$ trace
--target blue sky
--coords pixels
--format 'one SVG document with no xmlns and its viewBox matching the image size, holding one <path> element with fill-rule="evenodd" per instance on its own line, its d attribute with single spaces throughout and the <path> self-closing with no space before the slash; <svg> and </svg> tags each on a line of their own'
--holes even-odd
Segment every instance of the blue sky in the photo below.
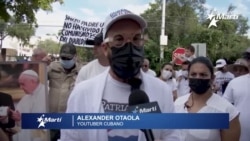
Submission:
<svg viewBox="0 0 250 141">
<path fill-rule="evenodd" d="M 79 19 L 87 21 L 103 21 L 106 15 L 113 11 L 123 8 L 125 8 L 137 14 L 143 13 L 143 11 L 149 7 L 149 2 L 153 2 L 155 0 L 64 0 L 64 4 L 60 5 L 57 3 L 53 4 L 53 8 L 54 8 L 53 12 L 47 13 L 43 11 L 39 11 L 36 15 L 38 21 L 39 27 L 36 33 L 37 36 L 43 36 L 47 34 L 56 34 L 63 24 L 66 14 Z M 237 7 L 234 14 L 242 14 L 250 19 L 250 0 L 207 0 L 205 6 L 209 9 L 214 9 L 221 13 L 225 13 L 229 5 L 232 4 Z M 248 33 L 250 37 L 250 29 Z M 249 24 L 250 26 L 250 21 Z"/>
</svg>

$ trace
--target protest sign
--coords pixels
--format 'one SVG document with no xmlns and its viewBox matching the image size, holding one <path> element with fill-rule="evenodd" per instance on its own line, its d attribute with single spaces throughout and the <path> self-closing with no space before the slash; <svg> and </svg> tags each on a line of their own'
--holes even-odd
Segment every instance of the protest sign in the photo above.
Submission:
<svg viewBox="0 0 250 141">
<path fill-rule="evenodd" d="M 85 46 L 86 39 L 87 40 L 93 40 L 94 38 L 97 34 L 102 32 L 104 23 L 102 22 L 93 22 L 83 21 L 72 17 L 68 15 L 66 15 L 63 27 L 61 34 L 60 41 L 61 42 L 71 43 L 77 46 Z"/>
</svg>

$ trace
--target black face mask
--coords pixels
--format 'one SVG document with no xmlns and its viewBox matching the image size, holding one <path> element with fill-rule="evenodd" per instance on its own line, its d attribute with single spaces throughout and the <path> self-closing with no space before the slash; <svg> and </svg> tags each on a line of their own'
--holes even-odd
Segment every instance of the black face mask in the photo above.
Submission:
<svg viewBox="0 0 250 141">
<path fill-rule="evenodd" d="M 193 78 L 189 78 L 189 86 L 191 90 L 197 94 L 198 94 L 200 95 L 205 93 L 210 87 L 210 81 L 212 80 L 208 79 L 201 79 Z"/>
<path fill-rule="evenodd" d="M 131 43 L 127 43 L 122 47 L 118 47 L 120 48 L 115 47 L 111 47 L 112 54 L 110 58 L 110 64 L 112 69 L 116 75 L 120 78 L 125 80 L 131 78 L 132 78 L 137 75 L 140 71 L 141 66 L 143 62 L 144 52 L 143 47 L 137 47 L 135 46 Z"/>
</svg>

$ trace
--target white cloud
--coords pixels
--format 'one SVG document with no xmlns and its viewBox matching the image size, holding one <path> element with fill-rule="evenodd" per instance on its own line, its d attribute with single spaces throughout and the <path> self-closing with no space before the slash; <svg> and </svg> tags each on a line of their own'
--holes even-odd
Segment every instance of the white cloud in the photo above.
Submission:
<svg viewBox="0 0 250 141">
<path fill-rule="evenodd" d="M 248 0 L 236 0 L 232 3 L 236 6 L 236 8 L 235 12 L 238 14 L 242 14 L 244 16 L 249 16 L 250 14 L 250 8 L 246 5 L 249 5 L 250 4 L 250 0 L 246 1 Z"/>
<path fill-rule="evenodd" d="M 108 5 L 108 8 L 105 8 L 104 11 L 100 11 L 100 9 L 95 9 L 90 6 L 88 8 L 83 6 L 83 7 L 79 9 L 70 10 L 65 10 L 67 5 L 61 5 L 57 3 L 52 4 L 53 8 L 53 12 L 48 13 L 44 11 L 38 11 L 36 15 L 37 21 L 39 27 L 36 31 L 36 36 L 43 36 L 47 34 L 57 34 L 60 29 L 62 29 L 63 23 L 64 23 L 65 15 L 67 14 L 78 19 L 88 21 L 104 21 L 106 16 L 107 15 L 111 12 L 123 8 L 125 8 L 137 14 L 140 14 L 149 7 L 149 4 L 143 4 L 139 1 L 130 0 L 122 1 L 106 0 L 104 1 L 102 0 L 97 1 L 92 1 L 89 3 L 98 3 L 98 5 Z M 76 12 L 78 10 L 81 12 Z M 152 2 L 155 0 L 151 0 Z"/>
<path fill-rule="evenodd" d="M 208 10 L 215 8 L 214 7 L 206 3 L 202 5 L 204 6 L 202 7 L 204 7 Z"/>
<path fill-rule="evenodd" d="M 81 8 L 80 11 L 83 12 L 78 15 L 78 19 L 86 21 L 99 21 L 97 22 L 102 21 L 101 15 L 97 15 L 99 14 L 94 11 L 94 10 L 86 8 Z"/>
<path fill-rule="evenodd" d="M 149 8 L 149 4 L 146 4 L 142 5 L 128 5 L 124 7 L 124 8 L 129 10 L 136 14 L 142 14 L 145 10 Z"/>
<path fill-rule="evenodd" d="M 236 7 L 235 13 L 237 14 L 241 14 L 246 17 L 248 17 L 249 20 L 250 18 L 250 9 L 249 4 L 250 6 L 250 0 L 234 0 L 233 3 Z M 249 29 L 247 35 L 250 40 L 250 31 Z M 248 21 L 248 25 L 250 26 L 250 21 Z"/>
<path fill-rule="evenodd" d="M 69 11 L 64 11 L 59 7 L 64 6 L 57 3 L 56 3 L 54 4 L 53 5 L 53 12 L 46 12 L 41 10 L 37 12 L 36 16 L 37 20 L 37 22 L 39 26 L 36 31 L 36 36 L 42 36 L 48 34 L 57 34 L 60 29 L 62 29 L 63 23 L 64 23 L 65 15 L 68 14 L 72 16 L 76 16 L 73 12 Z"/>
<path fill-rule="evenodd" d="M 82 8 L 81 10 L 83 13 L 83 14 L 91 16 L 95 15 L 94 11 L 90 9 L 86 8 Z"/>
</svg>

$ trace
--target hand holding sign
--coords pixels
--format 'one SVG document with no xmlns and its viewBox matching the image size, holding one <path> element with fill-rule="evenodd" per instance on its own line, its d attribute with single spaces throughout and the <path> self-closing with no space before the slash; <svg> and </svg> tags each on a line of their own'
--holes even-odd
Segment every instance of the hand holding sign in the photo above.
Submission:
<svg viewBox="0 0 250 141">
<path fill-rule="evenodd" d="M 181 65 L 182 63 L 182 59 L 181 58 L 185 53 L 185 48 L 184 48 L 179 47 L 175 49 L 172 54 L 172 59 L 176 65 Z"/>
</svg>

